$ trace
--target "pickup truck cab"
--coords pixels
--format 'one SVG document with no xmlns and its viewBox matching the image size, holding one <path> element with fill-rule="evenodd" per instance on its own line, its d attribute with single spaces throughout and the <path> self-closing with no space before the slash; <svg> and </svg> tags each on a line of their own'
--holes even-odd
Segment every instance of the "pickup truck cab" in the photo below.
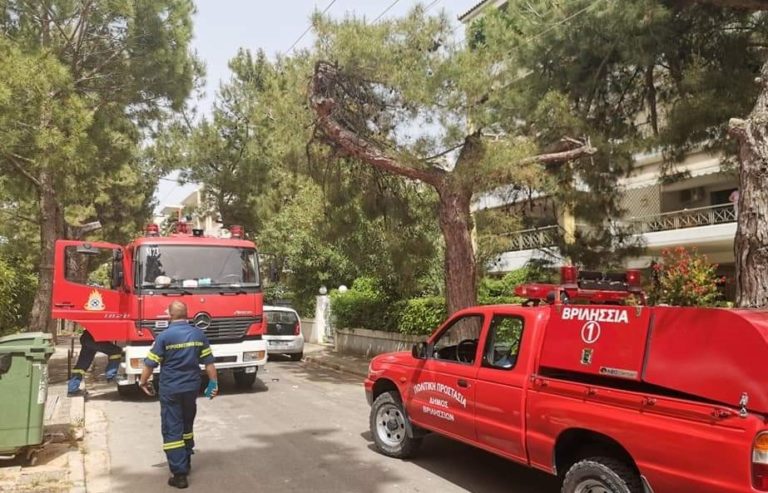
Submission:
<svg viewBox="0 0 768 493">
<path fill-rule="evenodd" d="M 718 493 L 768 491 L 768 312 L 741 310 L 609 305 L 572 305 L 555 302 L 551 304 L 479 306 L 459 311 L 412 351 L 379 355 L 372 360 L 364 386 L 371 409 L 370 426 L 378 451 L 393 457 L 406 458 L 415 454 L 425 434 L 432 432 L 476 446 L 514 461 L 559 476 L 565 493 L 608 492 L 612 493 L 677 492 Z"/>
</svg>

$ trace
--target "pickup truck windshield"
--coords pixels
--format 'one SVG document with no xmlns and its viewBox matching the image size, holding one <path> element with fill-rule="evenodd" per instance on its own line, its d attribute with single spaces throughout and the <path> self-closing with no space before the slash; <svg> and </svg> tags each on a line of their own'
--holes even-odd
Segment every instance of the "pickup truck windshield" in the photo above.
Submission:
<svg viewBox="0 0 768 493">
<path fill-rule="evenodd" d="M 258 287 L 260 283 L 255 249 L 212 246 L 146 245 L 140 248 L 137 257 L 136 276 L 138 288 L 168 289 L 201 289 L 215 287 Z"/>
</svg>

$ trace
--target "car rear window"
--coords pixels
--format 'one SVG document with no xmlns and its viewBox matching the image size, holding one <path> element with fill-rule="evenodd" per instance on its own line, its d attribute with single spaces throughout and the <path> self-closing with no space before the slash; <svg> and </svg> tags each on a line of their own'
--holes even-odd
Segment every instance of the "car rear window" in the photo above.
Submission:
<svg viewBox="0 0 768 493">
<path fill-rule="evenodd" d="M 266 320 L 268 324 L 287 324 L 291 325 L 296 323 L 298 321 L 297 316 L 294 312 L 284 311 L 265 311 Z"/>
</svg>

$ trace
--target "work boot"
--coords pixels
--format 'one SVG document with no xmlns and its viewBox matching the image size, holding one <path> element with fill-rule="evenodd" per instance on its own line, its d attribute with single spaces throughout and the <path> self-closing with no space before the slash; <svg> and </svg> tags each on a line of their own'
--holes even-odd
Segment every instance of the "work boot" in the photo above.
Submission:
<svg viewBox="0 0 768 493">
<path fill-rule="evenodd" d="M 184 489 L 188 488 L 188 484 L 187 475 L 181 474 L 176 474 L 168 480 L 168 485 L 180 489 Z"/>
<path fill-rule="evenodd" d="M 107 382 L 112 382 L 116 378 L 120 364 L 120 360 L 110 359 L 106 367 L 105 371 L 105 375 Z"/>
<path fill-rule="evenodd" d="M 82 377 L 78 376 L 73 376 L 68 382 L 68 389 L 67 396 L 72 397 L 76 396 L 83 395 L 83 391 L 80 390 L 81 380 L 82 382 Z"/>
</svg>

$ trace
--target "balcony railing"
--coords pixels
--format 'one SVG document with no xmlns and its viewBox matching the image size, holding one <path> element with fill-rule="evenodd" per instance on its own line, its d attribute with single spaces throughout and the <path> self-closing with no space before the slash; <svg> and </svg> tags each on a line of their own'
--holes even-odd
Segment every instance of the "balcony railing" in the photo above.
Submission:
<svg viewBox="0 0 768 493">
<path fill-rule="evenodd" d="M 504 244 L 503 251 L 520 251 L 544 248 L 554 246 L 559 235 L 559 226 L 554 225 L 543 227 L 517 231 L 500 235 Z"/>
<path fill-rule="evenodd" d="M 732 203 L 670 212 L 647 216 L 628 218 L 628 222 L 635 227 L 638 233 L 646 233 L 672 230 L 729 223 L 736 221 L 736 213 Z"/>
</svg>

